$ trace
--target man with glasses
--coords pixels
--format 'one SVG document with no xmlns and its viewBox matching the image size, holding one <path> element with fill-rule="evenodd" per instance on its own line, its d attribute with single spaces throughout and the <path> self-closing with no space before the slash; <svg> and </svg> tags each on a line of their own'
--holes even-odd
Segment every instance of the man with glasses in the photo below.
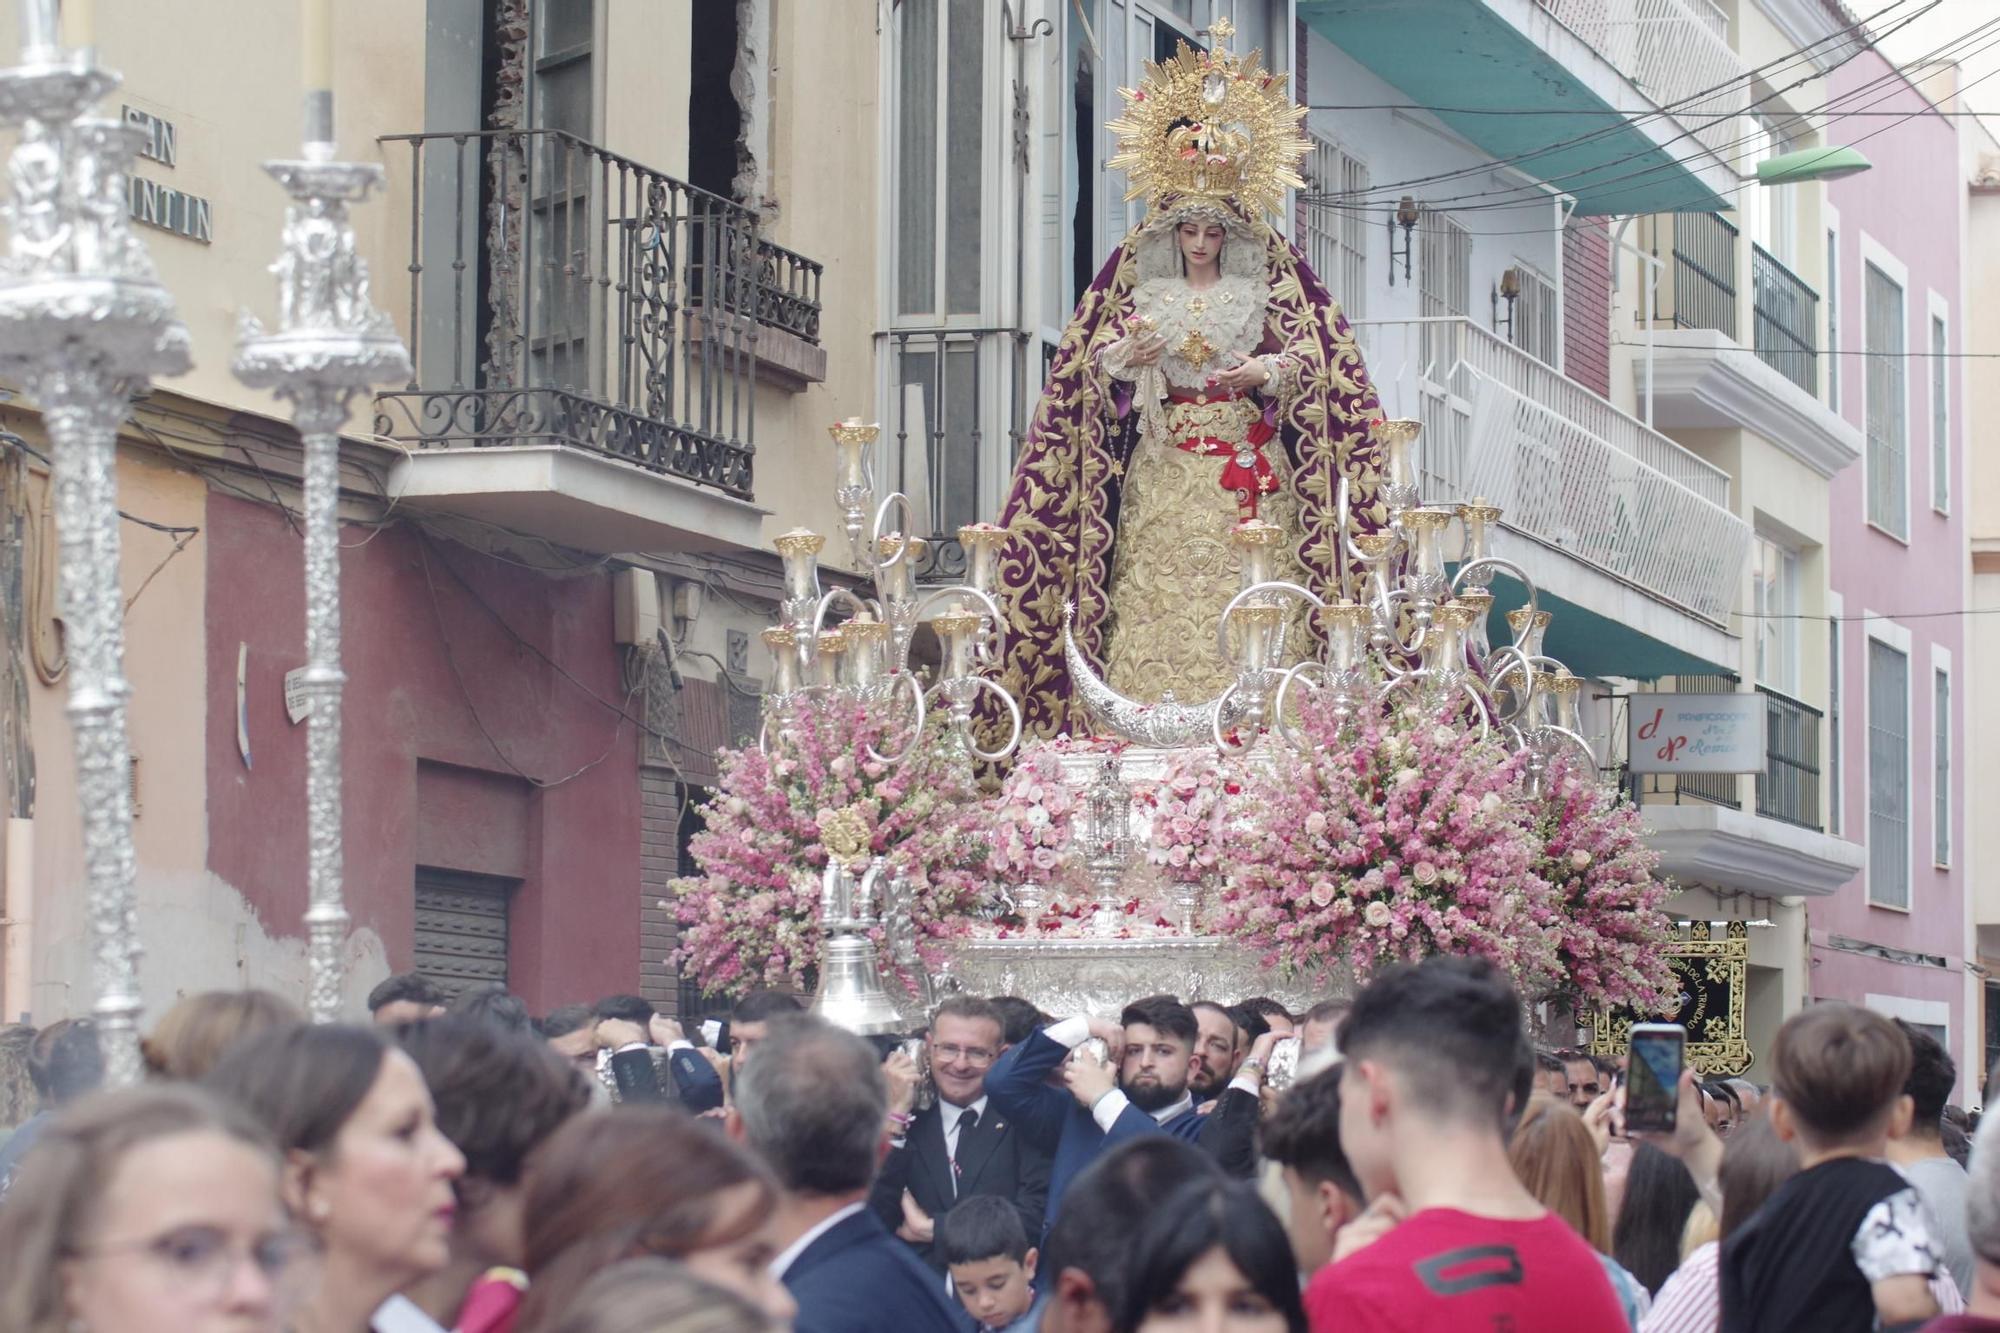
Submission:
<svg viewBox="0 0 2000 1333">
<path fill-rule="evenodd" d="M 1005 1047 L 1003 1015 L 990 1002 L 976 997 L 952 996 L 937 1007 L 927 1032 L 926 1055 L 936 1099 L 900 1128 L 875 1183 L 870 1203 L 879 1217 L 937 1271 L 945 1269 L 934 1243 L 936 1222 L 960 1201 L 977 1194 L 1006 1198 L 1019 1211 L 1030 1236 L 1040 1235 L 1048 1190 L 1050 1163 L 1047 1153 L 1027 1141 L 1010 1120 L 990 1106 L 985 1090 L 986 1075 Z"/>
</svg>

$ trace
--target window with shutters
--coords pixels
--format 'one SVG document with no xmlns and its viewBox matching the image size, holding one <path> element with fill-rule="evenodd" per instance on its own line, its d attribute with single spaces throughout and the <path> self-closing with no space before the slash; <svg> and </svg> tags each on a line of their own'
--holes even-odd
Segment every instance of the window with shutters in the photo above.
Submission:
<svg viewBox="0 0 2000 1333">
<path fill-rule="evenodd" d="M 1422 316 L 1428 318 L 1466 315 L 1470 309 L 1470 234 L 1451 215 L 1426 209 L 1423 214 L 1420 229 L 1419 278 Z"/>
<path fill-rule="evenodd" d="M 1838 277 L 1838 233 L 1830 227 L 1826 232 L 1826 270 L 1825 281 L 1828 355 L 1826 361 L 1827 407 L 1837 413 L 1840 409 L 1840 381 L 1842 357 L 1840 353 L 1840 295 Z"/>
<path fill-rule="evenodd" d="M 1866 264 L 1864 293 L 1867 486 L 1867 521 L 1905 540 L 1908 534 L 1908 475 L 1906 373 L 1904 323 L 1904 294 L 1901 286 L 1873 264 Z"/>
<path fill-rule="evenodd" d="M 1951 463 L 1949 441 L 1949 379 L 1948 332 L 1945 319 L 1934 315 L 1930 322 L 1930 363 L 1932 507 L 1939 513 L 1949 513 L 1951 486 Z"/>
<path fill-rule="evenodd" d="M 1844 666 L 1842 655 L 1842 623 L 1837 614 L 1829 619 L 1828 739 L 1829 749 L 1828 788 L 1828 832 L 1839 837 L 1844 829 L 1844 766 L 1845 741 L 1843 727 Z"/>
<path fill-rule="evenodd" d="M 1336 144 L 1313 135 L 1305 172 L 1308 191 L 1323 198 L 1322 204 L 1307 209 L 1306 246 L 1309 263 L 1350 320 L 1366 317 L 1366 241 L 1373 232 L 1363 198 L 1371 180 L 1367 165 Z"/>
<path fill-rule="evenodd" d="M 505 986 L 508 980 L 509 902 L 517 882 L 510 879 L 418 866 L 415 879 L 414 970 L 436 983 L 451 997 L 470 987 L 494 983 Z"/>
<path fill-rule="evenodd" d="M 1909 664 L 1907 655 L 1886 643 L 1872 639 L 1868 643 L 1867 669 L 1868 711 L 1868 899 L 1873 904 L 1907 910 L 1910 905 L 1909 783 L 1910 779 Z"/>
<path fill-rule="evenodd" d="M 907 0 L 894 7 L 894 205 L 891 211 L 894 305 L 898 323 L 941 323 L 954 316 L 979 316 L 983 299 L 986 156 L 986 76 L 988 33 L 998 15 L 988 15 L 987 0 Z"/>
<path fill-rule="evenodd" d="M 1941 868 L 1951 865 L 1952 843 L 1951 799 L 1951 690 L 1949 673 L 1942 668 L 1934 670 L 1933 713 L 1934 782 L 1934 863 Z"/>
</svg>

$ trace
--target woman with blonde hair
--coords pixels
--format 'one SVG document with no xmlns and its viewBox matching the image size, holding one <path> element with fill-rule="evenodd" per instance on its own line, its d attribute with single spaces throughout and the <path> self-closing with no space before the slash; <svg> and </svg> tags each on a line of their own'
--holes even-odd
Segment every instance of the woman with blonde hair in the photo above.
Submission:
<svg viewBox="0 0 2000 1333">
<path fill-rule="evenodd" d="M 790 1325 L 776 1323 L 754 1304 L 735 1293 L 702 1281 L 680 1264 L 660 1258 L 644 1257 L 618 1262 L 595 1275 L 577 1293 L 569 1308 L 545 1328 L 545 1333 L 779 1333 Z"/>
<path fill-rule="evenodd" d="M 270 991 L 251 989 L 238 991 L 212 991 L 185 997 L 171 1007 L 141 1045 L 148 1073 L 155 1078 L 183 1081 L 201 1080 L 233 1047 L 272 1029 L 304 1025 L 305 1016 L 293 1003 Z"/>
<path fill-rule="evenodd" d="M 1596 1251 L 1633 1329 L 1645 1314 L 1651 1300 L 1644 1286 L 1610 1256 L 1612 1221 L 1606 1198 L 1596 1139 L 1573 1108 L 1541 1092 L 1533 1095 L 1509 1143 L 1508 1156 L 1522 1185 Z"/>
<path fill-rule="evenodd" d="M 52 1120 L 21 1169 L 0 1216 L 0 1328 L 19 1333 L 273 1333 L 287 1320 L 303 1264 L 303 1250 L 280 1203 L 279 1158 L 270 1139 L 247 1113 L 194 1087 L 162 1086 L 99 1094 L 79 1102 Z"/>
</svg>

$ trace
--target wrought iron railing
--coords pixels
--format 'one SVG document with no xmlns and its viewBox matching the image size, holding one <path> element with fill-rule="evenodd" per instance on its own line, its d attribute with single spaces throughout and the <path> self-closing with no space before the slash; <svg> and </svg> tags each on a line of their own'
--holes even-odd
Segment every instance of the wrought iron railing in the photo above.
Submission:
<svg viewBox="0 0 2000 1333">
<path fill-rule="evenodd" d="M 1420 417 L 1426 427 L 1417 453 L 1424 495 L 1436 502 L 1461 502 L 1484 497 L 1506 510 L 1505 525 L 1710 620 L 1721 621 L 1732 604 L 1750 543 L 1750 528 L 1727 508 L 1730 477 L 1566 376 L 1463 317 L 1359 322 L 1354 326 L 1384 404 L 1392 412 Z"/>
<path fill-rule="evenodd" d="M 1756 355 L 1810 395 L 1818 395 L 1817 334 L 1818 294 L 1787 267 L 1760 246 L 1752 244 L 1753 342 Z"/>
<path fill-rule="evenodd" d="M 1720 331 L 1733 339 L 1740 336 L 1738 327 L 1736 261 L 1737 228 L 1717 215 L 1705 213 L 1673 214 L 1670 228 L 1673 271 L 1672 281 L 1673 319 L 1676 326 Z"/>
<path fill-rule="evenodd" d="M 1743 64 L 1729 43 L 1727 15 L 1711 0 L 1540 0 L 1542 6 L 1595 50 L 1657 106 L 1664 108 L 1699 142 L 1716 153 L 1727 153 L 1737 140 L 1736 119 L 1748 100 Z"/>
<path fill-rule="evenodd" d="M 410 330 L 415 372 L 407 387 L 378 395 L 376 431 L 411 448 L 559 444 L 588 449 L 744 497 L 752 493 L 758 339 L 774 328 L 812 342 L 819 333 L 821 266 L 762 239 L 751 211 L 568 134 L 551 130 L 389 136 L 384 143 L 406 146 L 410 198 Z"/>
<path fill-rule="evenodd" d="M 1766 702 L 1766 769 L 1757 782 L 1757 814 L 1816 831 L 1822 829 L 1820 746 L 1822 711 L 1765 687 L 1758 687 Z"/>
<path fill-rule="evenodd" d="M 929 538 L 929 548 L 915 575 L 922 582 L 957 581 L 966 573 L 966 555 L 956 535 L 959 526 L 992 518 L 991 505 L 982 502 L 982 476 L 1004 474 L 1017 455 L 1026 425 L 1025 395 L 1038 385 L 1040 368 L 1027 365 L 1028 335 L 1012 329 L 937 327 L 893 330 L 885 335 L 890 394 L 885 444 L 887 450 L 889 487 L 909 495 L 919 525 Z M 995 468 L 987 454 L 997 441 L 1007 450 L 1004 466 Z"/>
</svg>

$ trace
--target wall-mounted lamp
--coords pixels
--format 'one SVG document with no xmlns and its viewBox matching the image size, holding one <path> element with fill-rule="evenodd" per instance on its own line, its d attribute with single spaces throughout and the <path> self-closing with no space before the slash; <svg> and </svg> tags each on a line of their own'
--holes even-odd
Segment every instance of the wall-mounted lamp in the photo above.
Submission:
<svg viewBox="0 0 2000 1333">
<path fill-rule="evenodd" d="M 1498 283 L 1492 295 L 1492 326 L 1497 333 L 1504 325 L 1509 343 L 1515 341 L 1515 306 L 1521 292 L 1521 270 L 1517 267 L 1509 267 L 1501 273 Z M 1500 313 L 1500 305 L 1504 301 L 1506 309 L 1504 316 Z"/>
<path fill-rule="evenodd" d="M 1406 284 L 1411 276 L 1412 234 L 1421 217 L 1420 211 L 1412 196 L 1404 195 L 1399 201 L 1394 214 L 1388 219 L 1390 256 L 1389 275 L 1390 286 L 1394 286 L 1395 261 L 1398 257 L 1395 229 L 1400 226 L 1403 233 L 1401 256 Z"/>
</svg>

